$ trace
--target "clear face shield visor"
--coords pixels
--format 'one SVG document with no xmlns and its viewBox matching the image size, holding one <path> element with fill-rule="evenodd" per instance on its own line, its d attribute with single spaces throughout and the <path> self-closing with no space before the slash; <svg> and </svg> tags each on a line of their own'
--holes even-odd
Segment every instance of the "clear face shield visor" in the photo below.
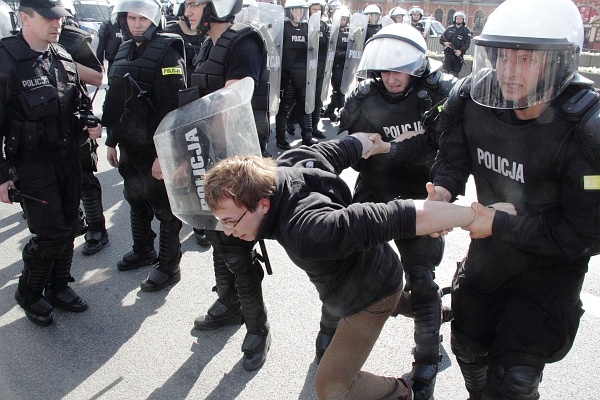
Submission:
<svg viewBox="0 0 600 400">
<path fill-rule="evenodd" d="M 402 42 L 398 38 L 388 37 L 383 37 L 379 38 L 375 39 L 370 39 L 365 48 L 357 70 L 357 76 L 360 78 L 368 78 L 369 71 L 378 71 L 401 72 L 418 77 L 422 76 L 427 66 L 427 58 L 425 53 L 407 42 Z"/>
<path fill-rule="evenodd" d="M 138 0 L 133 1 L 121 1 L 117 3 L 113 9 L 111 18 L 113 23 L 115 23 L 119 13 L 133 13 L 138 14 L 152 21 L 155 26 L 159 26 L 162 15 L 161 8 L 158 2 Z"/>
<path fill-rule="evenodd" d="M 306 7 L 294 7 L 292 8 L 286 8 L 285 11 L 285 15 L 288 20 L 295 23 L 308 22 L 308 8 Z"/>
<path fill-rule="evenodd" d="M 476 103 L 488 107 L 503 109 L 521 109 L 548 102 L 555 98 L 570 82 L 577 69 L 578 57 L 574 52 L 572 46 L 559 46 L 563 48 L 532 49 L 522 48 L 528 46 L 521 46 L 514 48 L 487 46 L 477 44 L 475 48 L 472 75 L 471 97 Z"/>
</svg>

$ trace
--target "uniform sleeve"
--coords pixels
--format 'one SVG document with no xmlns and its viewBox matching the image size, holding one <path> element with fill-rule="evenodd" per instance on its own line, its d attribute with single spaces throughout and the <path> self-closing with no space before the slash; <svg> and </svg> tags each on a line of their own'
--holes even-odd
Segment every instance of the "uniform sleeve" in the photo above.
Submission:
<svg viewBox="0 0 600 400">
<path fill-rule="evenodd" d="M 537 216 L 521 215 L 513 216 L 503 213 L 496 213 L 493 224 L 492 231 L 493 236 L 511 243 L 520 248 L 534 253 L 551 256 L 565 256 L 572 259 L 600 254 L 600 193 L 596 184 L 588 185 L 587 181 L 597 182 L 600 176 L 600 166 L 590 163 L 578 149 L 577 145 L 571 143 L 568 154 L 563 163 L 563 169 L 560 174 L 561 192 L 560 206 L 557 211 Z"/>
<path fill-rule="evenodd" d="M 439 149 L 433 166 L 431 170 L 431 179 L 434 184 L 445 188 L 450 192 L 454 201 L 458 195 L 464 195 L 465 191 L 465 186 L 471 172 L 471 158 L 462 123 L 452 130 L 442 133 L 439 140 Z"/>
<path fill-rule="evenodd" d="M 169 112 L 178 108 L 178 99 L 179 91 L 186 88 L 186 70 L 185 61 L 181 55 L 172 48 L 164 57 L 160 69 L 157 73 L 159 74 L 160 84 L 156 88 L 155 98 L 159 100 L 154 102 L 156 105 L 156 112 L 160 115 L 161 119 Z"/>
<path fill-rule="evenodd" d="M 227 62 L 227 68 L 225 81 L 241 79 L 246 77 L 250 77 L 258 84 L 262 67 L 263 59 L 265 51 L 264 46 L 260 45 L 257 40 L 250 36 L 247 36 L 238 43 L 235 48 L 230 51 L 230 55 Z"/>
</svg>

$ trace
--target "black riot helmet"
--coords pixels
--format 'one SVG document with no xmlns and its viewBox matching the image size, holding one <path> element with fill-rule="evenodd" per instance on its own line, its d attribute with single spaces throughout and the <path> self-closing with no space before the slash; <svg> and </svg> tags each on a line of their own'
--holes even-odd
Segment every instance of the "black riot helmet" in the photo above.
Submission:
<svg viewBox="0 0 600 400">
<path fill-rule="evenodd" d="M 158 0 L 119 0 L 112 11 L 112 22 L 118 24 L 125 35 L 136 42 L 141 42 L 152 39 L 152 38 L 156 32 L 164 27 L 161 4 Z M 152 23 L 148 29 L 140 36 L 133 36 L 129 29 L 127 22 L 127 15 L 129 12 L 138 14 L 150 20 Z"/>
</svg>

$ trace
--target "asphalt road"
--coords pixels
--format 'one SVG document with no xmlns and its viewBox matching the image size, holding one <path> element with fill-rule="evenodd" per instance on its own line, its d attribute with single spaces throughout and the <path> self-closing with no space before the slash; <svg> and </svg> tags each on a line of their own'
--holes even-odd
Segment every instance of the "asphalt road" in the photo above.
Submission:
<svg viewBox="0 0 600 400">
<path fill-rule="evenodd" d="M 18 205 L 0 205 L 0 399 L 130 399 L 314 399 L 313 382 L 316 366 L 314 359 L 314 340 L 319 327 L 320 305 L 315 290 L 304 273 L 292 264 L 281 247 L 276 242 L 266 241 L 274 274 L 265 278 L 263 284 L 273 339 L 267 362 L 259 371 L 247 372 L 242 368 L 240 351 L 245 329 L 232 327 L 210 332 L 192 330 L 194 318 L 205 312 L 216 298 L 213 292 L 212 251 L 199 248 L 188 225 L 180 232 L 183 250 L 181 282 L 167 290 L 152 293 L 140 292 L 139 285 L 149 272 L 148 268 L 124 272 L 118 271 L 115 264 L 131 247 L 128 207 L 122 196 L 123 182 L 117 171 L 108 165 L 102 138 L 99 153 L 101 162 L 98 175 L 104 190 L 103 200 L 110 242 L 100 253 L 90 256 L 81 255 L 83 238 L 77 238 L 72 272 L 77 281 L 72 286 L 89 304 L 89 310 L 79 315 L 55 309 L 55 323 L 48 327 L 39 327 L 27 320 L 13 297 L 22 266 L 21 251 L 30 236 Z M 586 310 L 572 351 L 562 362 L 547 366 L 541 386 L 542 399 L 600 399 L 596 350 L 600 337 L 600 259 L 595 256 L 592 260 L 582 296 Z M 401 316 L 389 320 L 364 369 L 374 373 L 396 376 L 405 374 L 411 369 L 412 321 Z M 450 331 L 447 324 L 442 327 L 444 338 L 442 345 L 443 359 L 436 389 L 436 400 L 467 398 L 462 378 L 449 346 Z M 437 272 L 437 281 L 442 287 L 449 284 L 456 264 L 465 254 L 469 239 L 466 232 L 457 230 L 447 236 L 445 257 Z M 325 121 L 324 127 L 328 140 L 335 137 L 335 127 Z M 343 175 L 352 186 L 356 174 L 347 170 Z M 100 110 L 103 99 L 103 90 L 96 99 L 96 110 Z M 461 202 L 468 204 L 474 199 L 472 189 Z M 275 157 L 279 152 L 271 138 L 271 151 Z M 299 133 L 293 139 L 296 146 L 300 142 Z"/>
</svg>

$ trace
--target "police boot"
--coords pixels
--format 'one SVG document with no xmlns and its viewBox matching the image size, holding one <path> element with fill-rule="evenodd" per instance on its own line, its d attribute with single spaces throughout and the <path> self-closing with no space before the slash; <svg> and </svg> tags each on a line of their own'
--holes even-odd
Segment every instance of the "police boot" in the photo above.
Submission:
<svg viewBox="0 0 600 400">
<path fill-rule="evenodd" d="M 16 301 L 24 310 L 26 317 L 35 324 L 42 326 L 47 326 L 53 323 L 53 314 L 52 316 L 53 307 L 42 294 L 43 289 L 50 275 L 52 264 L 51 261 L 45 268 L 38 270 L 33 270 L 26 264 L 21 276 L 14 296 Z M 40 264 L 38 267 L 42 267 Z"/>
<path fill-rule="evenodd" d="M 209 249 L 211 245 L 206 236 L 205 230 L 204 229 L 200 229 L 194 228 L 193 230 L 195 239 L 197 243 L 203 250 L 207 250 Z"/>
<path fill-rule="evenodd" d="M 324 111 L 322 115 L 322 118 L 328 118 L 331 120 L 332 115 L 335 113 L 335 109 L 336 107 L 333 100 L 333 94 L 330 102 Z"/>
<path fill-rule="evenodd" d="M 238 296 L 235 287 L 235 275 L 229 270 L 222 254 L 220 251 L 213 251 L 214 268 L 216 283 L 214 290 L 218 293 L 218 298 L 205 315 L 198 317 L 194 322 L 195 329 L 200 330 L 211 330 L 230 325 L 235 325 L 240 326 L 243 322 L 243 318 Z"/>
<path fill-rule="evenodd" d="M 182 227 L 182 222 L 174 216 L 172 221 L 161 221 L 160 225 L 159 252 L 159 263 L 149 274 L 147 278 L 141 283 L 141 291 L 151 292 L 160 290 L 168 286 L 175 284 L 181 280 L 181 274 L 179 266 L 182 255 L 179 237 L 179 233 Z"/>
<path fill-rule="evenodd" d="M 122 271 L 134 269 L 144 266 L 156 264 L 158 261 L 157 254 L 154 248 L 154 241 L 156 234 L 151 228 L 151 221 L 153 217 L 150 210 L 137 210 L 132 207 L 130 214 L 131 227 L 133 242 L 133 250 L 125 254 L 122 260 L 117 263 L 117 268 Z"/>
<path fill-rule="evenodd" d="M 71 269 L 73 254 L 73 245 L 69 244 L 65 249 L 61 255 L 55 260 L 49 283 L 46 285 L 45 296 L 53 306 L 72 312 L 82 312 L 88 309 L 87 303 L 76 294 L 67 284 L 74 281 L 70 273 Z"/>
<path fill-rule="evenodd" d="M 89 227 L 88 231 L 85 235 L 85 242 L 83 246 L 82 254 L 87 255 L 91 255 L 101 251 L 108 241 L 108 235 L 105 226 L 105 220 L 103 214 L 103 209 L 101 201 L 101 193 L 97 190 L 93 189 L 89 190 L 83 191 L 82 200 L 85 211 L 86 217 Z"/>
<path fill-rule="evenodd" d="M 222 248 L 224 258 L 229 270 L 235 274 L 237 290 L 247 331 L 242 347 L 244 369 L 251 371 L 260 368 L 266 360 L 271 340 L 266 310 L 263 299 L 261 283 L 264 275 L 261 264 L 257 259 L 256 252 L 250 248 L 238 246 L 226 246 Z"/>
</svg>

